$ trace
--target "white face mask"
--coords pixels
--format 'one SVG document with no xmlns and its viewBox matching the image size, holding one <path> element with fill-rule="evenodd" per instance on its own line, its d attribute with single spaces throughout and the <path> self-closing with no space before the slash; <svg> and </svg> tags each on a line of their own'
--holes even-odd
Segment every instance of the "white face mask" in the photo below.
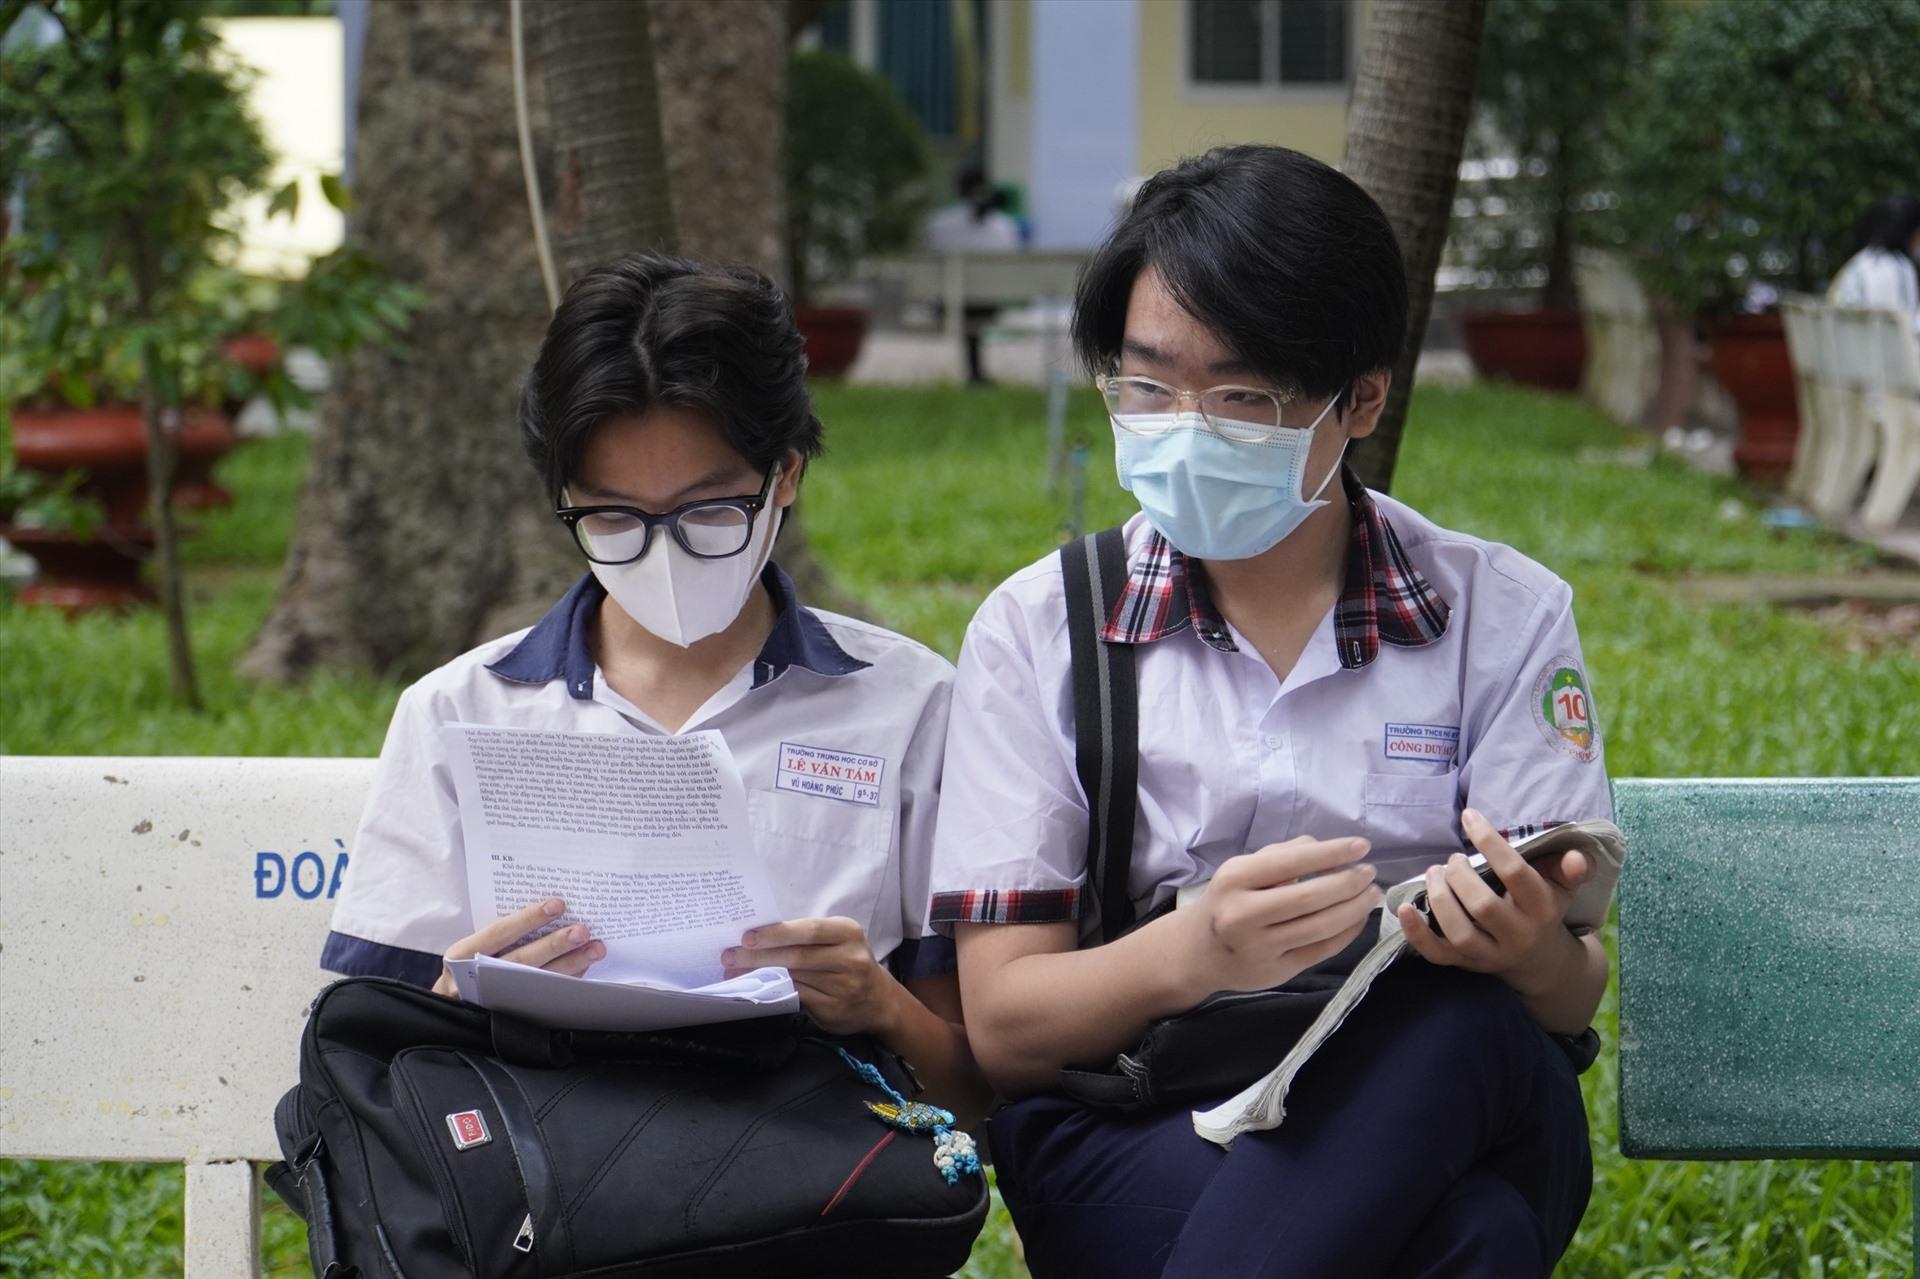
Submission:
<svg viewBox="0 0 1920 1279">
<path fill-rule="evenodd" d="M 747 547 L 738 554 L 721 559 L 703 559 L 689 554 L 666 528 L 657 529 L 647 553 L 635 562 L 613 565 L 590 562 L 590 569 L 617 605 L 638 625 L 660 638 L 683 648 L 725 629 L 738 618 L 769 556 L 784 510 L 769 504 L 759 515 Z M 778 484 L 778 471 L 768 489 Z"/>
</svg>

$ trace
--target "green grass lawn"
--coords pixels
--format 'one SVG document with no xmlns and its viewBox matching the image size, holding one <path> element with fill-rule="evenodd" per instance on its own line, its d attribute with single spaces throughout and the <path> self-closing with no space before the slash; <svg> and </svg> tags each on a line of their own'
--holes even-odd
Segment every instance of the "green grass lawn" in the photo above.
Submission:
<svg viewBox="0 0 1920 1279">
<path fill-rule="evenodd" d="M 1768 530 L 1747 490 L 1662 460 L 1640 465 L 1620 451 L 1632 438 L 1573 402 L 1506 389 L 1419 392 L 1395 492 L 1443 524 L 1513 544 L 1571 581 L 1613 776 L 1920 774 L 1920 665 L 1910 650 L 1859 653 L 1825 623 L 1771 606 L 1697 603 L 1684 587 L 1689 573 L 1850 574 L 1873 568 L 1871 553 L 1817 533 Z M 198 717 L 170 709 L 158 619 L 65 621 L 0 600 L 0 751 L 18 753 L 375 754 L 397 686 L 361 677 L 329 677 L 295 688 L 254 688 L 230 672 L 272 599 L 305 459 L 304 441 L 284 439 L 248 446 L 221 471 L 240 502 L 206 519 L 189 555 L 194 634 L 210 709 Z M 807 479 L 808 524 L 821 556 L 882 619 L 953 655 L 976 602 L 1001 578 L 1054 546 L 1068 506 L 1044 486 L 1041 396 L 1026 390 L 827 388 L 817 396 L 831 449 Z M 1600 1017 L 1608 1050 L 1584 1080 L 1597 1157 L 1593 1203 L 1560 1273 L 1571 1276 L 1906 1275 L 1911 1246 L 1911 1180 L 1906 1166 L 1842 1162 L 1636 1163 L 1618 1157 L 1612 1000 Z M 180 1228 L 177 1169 L 0 1163 L 0 1274 L 85 1277 L 178 1273 Z M 1074 400 L 1075 423 L 1090 435 L 1089 519 L 1113 523 L 1132 509 L 1112 479 L 1110 440 L 1091 394 Z M 984 1278 L 1023 1275 L 998 1214 L 967 1272 Z M 282 1211 L 270 1215 L 266 1253 L 277 1273 L 302 1273 L 298 1224 Z"/>
</svg>

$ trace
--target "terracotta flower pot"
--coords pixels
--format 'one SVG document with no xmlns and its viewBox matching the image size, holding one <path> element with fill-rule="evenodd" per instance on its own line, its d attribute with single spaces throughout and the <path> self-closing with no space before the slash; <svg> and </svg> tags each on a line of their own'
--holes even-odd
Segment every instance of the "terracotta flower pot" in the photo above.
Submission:
<svg viewBox="0 0 1920 1279">
<path fill-rule="evenodd" d="M 259 333 L 243 333 L 227 339 L 220 346 L 220 353 L 223 358 L 257 377 L 263 377 L 280 362 L 281 352 L 277 341 L 270 335 Z"/>
<path fill-rule="evenodd" d="M 869 323 L 869 314 L 865 309 L 856 307 L 800 305 L 795 307 L 795 320 L 804 340 L 810 377 L 836 377 L 844 375 L 858 358 Z"/>
<path fill-rule="evenodd" d="M 155 594 L 140 578 L 141 567 L 154 550 L 154 534 L 145 527 L 109 524 L 95 529 L 85 539 L 70 530 L 29 528 L 0 524 L 0 537 L 33 558 L 39 570 L 34 580 L 19 593 L 22 604 L 58 608 L 70 615 L 103 610 L 125 611 L 155 603 Z"/>
<path fill-rule="evenodd" d="M 1738 408 L 1740 435 L 1733 457 L 1743 474 L 1755 481 L 1775 486 L 1783 482 L 1793 462 L 1799 430 L 1794 373 L 1781 316 L 1774 314 L 1724 317 L 1709 326 L 1712 366 L 1716 377 Z"/>
<path fill-rule="evenodd" d="M 1566 392 L 1578 390 L 1587 357 L 1586 340 L 1579 310 L 1570 308 L 1546 308 L 1530 310 L 1470 310 L 1459 313 L 1458 323 L 1462 344 L 1481 378 L 1503 378 L 1520 384 Z"/>
<path fill-rule="evenodd" d="M 110 404 L 88 409 L 60 408 L 52 409 L 16 408 L 13 413 L 13 445 L 16 462 L 23 468 L 56 477 L 76 468 L 88 473 L 82 492 L 102 502 L 109 524 L 128 527 L 145 522 L 148 503 L 145 433 L 142 412 L 138 405 Z M 210 479 L 211 466 L 240 442 L 227 418 L 214 410 L 196 407 L 185 410 L 178 442 L 179 458 L 174 501 L 182 510 L 230 506 L 232 497 Z"/>
</svg>

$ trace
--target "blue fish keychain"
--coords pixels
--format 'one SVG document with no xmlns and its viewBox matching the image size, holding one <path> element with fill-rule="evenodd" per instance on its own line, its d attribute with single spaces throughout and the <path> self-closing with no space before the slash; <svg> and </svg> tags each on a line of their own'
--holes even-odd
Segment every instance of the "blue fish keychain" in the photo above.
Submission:
<svg viewBox="0 0 1920 1279">
<path fill-rule="evenodd" d="M 948 1185 L 956 1184 L 961 1175 L 982 1171 L 972 1135 L 953 1129 L 955 1117 L 951 1112 L 930 1104 L 909 1101 L 894 1090 L 877 1068 L 836 1046 L 836 1050 L 862 1079 L 885 1092 L 892 1101 L 866 1103 L 870 1112 L 890 1126 L 912 1133 L 930 1133 L 935 1139 L 934 1163 Z"/>
</svg>

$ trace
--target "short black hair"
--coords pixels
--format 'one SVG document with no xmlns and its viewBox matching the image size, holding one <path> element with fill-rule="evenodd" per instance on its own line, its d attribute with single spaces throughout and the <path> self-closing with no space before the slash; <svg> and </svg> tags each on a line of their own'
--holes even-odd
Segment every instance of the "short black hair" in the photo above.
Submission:
<svg viewBox="0 0 1920 1279">
<path fill-rule="evenodd" d="M 1920 230 L 1920 198 L 1910 195 L 1901 194 L 1885 197 L 1874 203 L 1862 217 L 1856 227 L 1857 252 L 1871 247 L 1906 254 L 1915 232 Z"/>
<path fill-rule="evenodd" d="M 1154 175 L 1142 185 L 1122 219 L 1090 258 L 1078 282 L 1073 328 L 1074 348 L 1089 370 L 1110 374 L 1118 365 L 1132 285 L 1144 269 L 1153 268 L 1179 305 L 1212 331 L 1235 356 L 1276 384 L 1318 399 L 1341 392 L 1358 374 L 1394 365 L 1404 344 L 1408 307 L 1406 276 L 1400 249 L 1382 209 L 1360 186 L 1323 162 L 1278 146 L 1242 145 L 1217 148 Z"/>
<path fill-rule="evenodd" d="M 812 408 L 806 375 L 807 361 L 788 297 L 765 276 L 748 266 L 647 254 L 624 257 L 585 272 L 570 286 L 555 313 L 522 388 L 518 413 L 523 446 L 554 503 L 576 475 L 587 439 L 596 428 L 613 418 L 642 414 L 658 404 L 706 411 L 718 422 L 731 446 L 762 474 L 793 450 L 810 459 L 822 450 L 822 427 Z"/>
</svg>

